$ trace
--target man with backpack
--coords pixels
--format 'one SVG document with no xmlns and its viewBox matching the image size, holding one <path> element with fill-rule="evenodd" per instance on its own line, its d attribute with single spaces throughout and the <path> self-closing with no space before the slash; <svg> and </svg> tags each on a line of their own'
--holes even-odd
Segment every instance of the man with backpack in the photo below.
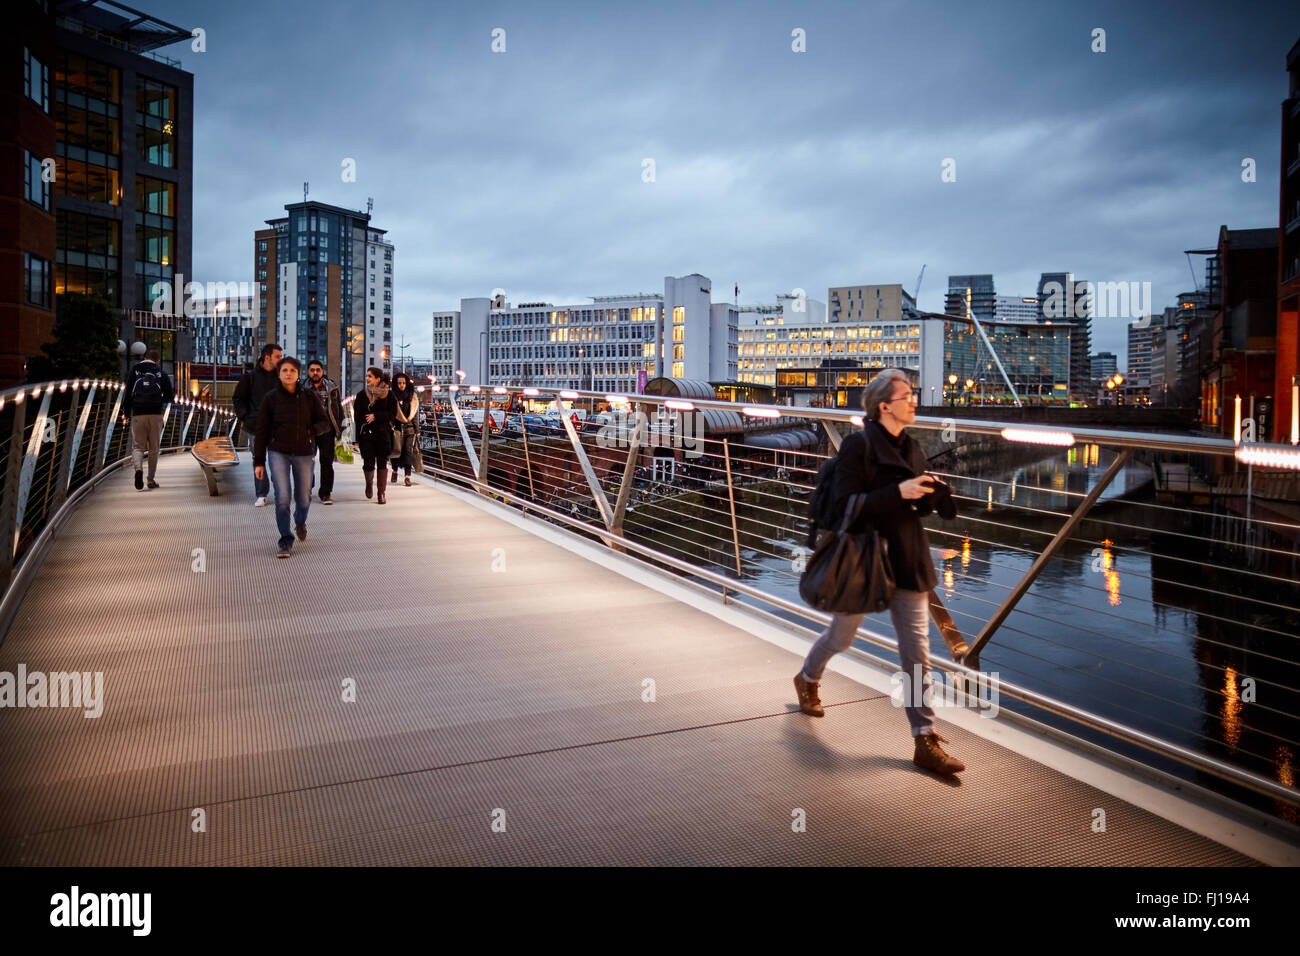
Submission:
<svg viewBox="0 0 1300 956">
<path fill-rule="evenodd" d="M 236 413 L 240 421 L 241 429 L 251 449 L 253 435 L 261 404 L 265 396 L 279 385 L 278 366 L 283 354 L 278 344 L 268 343 L 262 349 L 258 365 L 242 376 L 236 387 L 232 401 Z M 255 507 L 267 506 L 267 498 L 270 491 L 270 480 L 264 475 L 259 479 L 256 467 L 254 473 L 255 495 Z"/>
<path fill-rule="evenodd" d="M 134 485 L 137 490 L 144 490 L 143 457 L 147 450 L 149 458 L 147 486 L 150 490 L 159 487 L 155 479 L 157 465 L 159 460 L 164 408 L 174 400 L 174 390 L 169 378 L 159 365 L 160 355 L 157 350 L 149 350 L 145 359 L 134 367 L 127 381 L 123 401 L 123 415 L 129 421 L 133 463 L 135 472 Z"/>
</svg>

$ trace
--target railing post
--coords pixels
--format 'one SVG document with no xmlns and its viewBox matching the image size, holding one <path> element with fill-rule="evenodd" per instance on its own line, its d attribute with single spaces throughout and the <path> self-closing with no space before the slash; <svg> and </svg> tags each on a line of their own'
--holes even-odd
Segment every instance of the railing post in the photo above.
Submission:
<svg viewBox="0 0 1300 956">
<path fill-rule="evenodd" d="M 70 454 L 73 468 L 75 468 L 76 458 L 84 436 L 90 413 L 94 404 L 96 387 L 92 382 L 88 389 L 85 403 L 82 407 L 81 414 L 73 437 Z M 64 498 L 70 487 L 71 475 L 71 469 L 66 475 L 64 480 L 60 482 Z"/>
<path fill-rule="evenodd" d="M 121 406 L 125 391 L 125 386 L 121 386 L 118 390 L 106 427 L 96 472 L 100 471 L 104 467 L 116 422 L 121 410 Z"/>
<path fill-rule="evenodd" d="M 741 562 L 737 518 L 729 450 L 729 440 L 723 437 L 724 458 L 730 507 L 730 513 L 735 551 L 737 575 L 738 579 L 743 577 Z M 726 590 L 724 586 L 723 600 L 726 600 Z"/>
<path fill-rule="evenodd" d="M 20 392 L 16 400 L 12 402 L 13 414 L 8 452 L 5 465 L 3 507 L 0 511 L 0 579 L 7 583 L 12 574 L 15 553 L 14 548 L 15 536 L 14 529 L 21 520 L 16 507 L 23 456 L 23 435 L 25 428 L 27 403 Z"/>
<path fill-rule="evenodd" d="M 68 434 L 64 436 L 51 506 L 51 510 L 57 510 L 66 498 L 66 494 L 75 447 L 74 441 L 79 444 L 80 430 L 84 424 L 85 414 L 78 415 L 80 400 L 80 387 L 73 387 L 70 406 L 67 412 Z M 75 416 L 78 420 L 76 425 L 72 425 Z M 84 409 L 89 410 L 89 402 Z"/>
<path fill-rule="evenodd" d="M 446 471 L 445 460 L 441 441 L 440 426 L 436 410 L 434 413 L 434 424 L 435 438 L 440 464 L 441 470 Z"/>
<path fill-rule="evenodd" d="M 481 431 L 481 449 L 476 470 L 477 477 L 480 482 L 487 484 L 488 461 L 490 453 L 490 439 L 492 422 L 490 405 L 484 399 L 483 419 Z"/>
<path fill-rule="evenodd" d="M 477 454 L 470 439 L 454 393 L 451 400 L 452 412 L 457 424 L 470 467 L 471 473 L 476 476 L 479 474 L 479 463 Z"/>
<path fill-rule="evenodd" d="M 192 404 L 188 409 L 185 422 L 180 439 L 178 443 L 180 446 L 184 446 L 187 438 L 189 429 L 193 420 L 195 413 L 195 409 Z"/>
<path fill-rule="evenodd" d="M 826 420 L 822 420 L 822 425 L 827 434 L 829 441 L 835 453 L 839 452 L 843 438 L 834 422 Z"/>
<path fill-rule="evenodd" d="M 966 657 L 966 665 L 975 670 L 979 670 L 979 656 L 982 649 L 989 641 L 993 633 L 1003 622 L 1039 575 L 1054 557 L 1103 492 L 1111 483 L 1125 464 L 1132 458 L 1133 450 L 1125 447 L 1116 457 L 1111 465 L 1030 567 L 982 629 Z"/>
<path fill-rule="evenodd" d="M 20 536 L 35 465 L 43 441 L 53 385 L 47 385 L 44 390 L 40 407 L 34 421 L 31 436 L 27 443 L 26 452 L 23 459 L 16 497 L 14 523 L 11 539 L 10 554 L 16 557 L 18 540 Z"/>
<path fill-rule="evenodd" d="M 633 483 L 637 459 L 641 450 L 642 428 L 647 422 L 647 417 L 642 412 L 639 402 L 635 407 L 636 420 L 618 496 L 614 508 L 614 517 L 609 529 L 621 536 L 623 532 L 623 522 Z M 626 551 L 621 545 L 615 543 L 614 549 L 620 552 Z"/>
<path fill-rule="evenodd" d="M 520 417 L 521 432 L 523 439 L 523 446 L 525 455 L 526 471 L 529 487 L 529 495 L 531 500 L 535 501 L 536 498 L 527 433 L 526 411 L 521 410 Z"/>
<path fill-rule="evenodd" d="M 597 478 L 578 436 L 575 428 L 571 419 L 561 414 L 560 418 L 574 450 L 578 461 L 592 494 L 593 499 L 602 517 L 606 529 L 610 529 L 613 521 L 613 511 Z"/>
</svg>

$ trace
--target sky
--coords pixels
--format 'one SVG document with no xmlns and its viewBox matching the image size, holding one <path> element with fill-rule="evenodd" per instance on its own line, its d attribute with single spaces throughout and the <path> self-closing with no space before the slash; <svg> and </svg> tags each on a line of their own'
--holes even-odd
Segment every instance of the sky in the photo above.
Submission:
<svg viewBox="0 0 1300 956">
<path fill-rule="evenodd" d="M 394 242 L 394 338 L 413 358 L 431 355 L 431 314 L 502 288 L 511 302 L 580 303 L 595 295 L 662 291 L 664 276 L 697 272 L 711 278 L 716 300 L 765 305 L 796 289 L 823 301 L 830 286 L 900 283 L 911 293 L 925 264 L 920 308 L 941 312 L 949 274 L 993 273 L 999 294 L 1034 295 L 1040 272 L 1066 271 L 1092 281 L 1150 282 L 1157 311 L 1204 279 L 1203 259 L 1183 252 L 1215 246 L 1219 228 L 1277 227 L 1281 107 L 1288 90 L 1284 56 L 1300 36 L 1300 4 L 983 2 L 522 3 L 136 0 L 135 6 L 179 26 L 205 30 L 205 52 L 182 43 L 161 50 L 195 75 L 193 277 L 203 282 L 252 280 L 254 231 L 303 196 L 356 210 L 374 198 L 373 223 Z M 1125 354 L 1126 318 L 1093 321 L 1092 350 Z M 355 160 L 356 182 L 343 182 L 343 163 Z M 1245 159 L 1255 160 L 1255 182 L 1242 181 Z"/>
</svg>

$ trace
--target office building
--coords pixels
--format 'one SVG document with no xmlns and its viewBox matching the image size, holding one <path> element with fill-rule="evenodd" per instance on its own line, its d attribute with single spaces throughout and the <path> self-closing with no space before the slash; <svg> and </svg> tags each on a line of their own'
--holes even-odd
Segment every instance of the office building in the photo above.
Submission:
<svg viewBox="0 0 1300 956">
<path fill-rule="evenodd" d="M 1021 402 L 1027 404 L 1065 403 L 1070 395 L 1070 369 L 1073 329 L 1067 324 L 1035 322 L 998 322 L 981 324 Z M 1013 397 L 973 322 L 956 316 L 946 316 L 942 318 L 944 336 L 941 395 L 946 404 L 1010 403 Z M 955 376 L 955 383 L 948 383 L 949 376 Z"/>
<path fill-rule="evenodd" d="M 1091 366 L 1090 379 L 1092 383 L 1104 382 L 1114 376 L 1119 371 L 1117 355 L 1110 352 L 1101 352 L 1091 356 Z"/>
<path fill-rule="evenodd" d="M 268 227 L 254 233 L 254 273 L 258 296 L 254 351 L 270 340 L 301 361 L 321 360 L 329 377 L 353 394 L 363 386 L 366 367 L 376 366 L 391 371 L 394 279 L 394 247 L 384 231 L 372 225 L 370 214 L 312 200 L 285 205 L 287 215 L 266 221 Z"/>
<path fill-rule="evenodd" d="M 912 295 L 904 291 L 901 284 L 831 287 L 828 292 L 829 321 L 833 323 L 854 323 L 864 321 L 897 321 L 907 317 L 914 317 L 918 311 Z M 779 299 L 790 298 L 793 310 L 797 301 L 794 297 L 778 296 Z"/>
<path fill-rule="evenodd" d="M 462 299 L 458 310 L 433 312 L 433 373 L 440 381 L 454 381 L 455 371 L 464 371 L 466 383 L 502 384 L 618 392 L 637 392 L 640 378 L 672 377 L 711 382 L 736 381 L 738 312 L 732 304 L 711 302 L 711 280 L 696 273 L 681 277 L 664 277 L 664 292 L 592 296 L 590 302 L 567 305 L 539 302 L 511 305 L 503 295 Z"/>
<path fill-rule="evenodd" d="M 996 312 L 995 316 L 997 321 L 1033 322 L 1037 320 L 1039 303 L 1037 297 L 997 295 L 995 306 Z"/>
</svg>

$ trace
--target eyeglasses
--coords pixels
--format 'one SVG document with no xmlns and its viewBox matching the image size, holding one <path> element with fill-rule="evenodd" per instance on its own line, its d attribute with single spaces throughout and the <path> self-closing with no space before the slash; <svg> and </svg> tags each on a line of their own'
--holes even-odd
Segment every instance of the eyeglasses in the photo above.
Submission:
<svg viewBox="0 0 1300 956">
<path fill-rule="evenodd" d="M 890 402 L 903 401 L 916 402 L 919 404 L 920 391 L 912 391 L 907 394 L 902 396 L 897 396 L 889 400 Z"/>
</svg>

